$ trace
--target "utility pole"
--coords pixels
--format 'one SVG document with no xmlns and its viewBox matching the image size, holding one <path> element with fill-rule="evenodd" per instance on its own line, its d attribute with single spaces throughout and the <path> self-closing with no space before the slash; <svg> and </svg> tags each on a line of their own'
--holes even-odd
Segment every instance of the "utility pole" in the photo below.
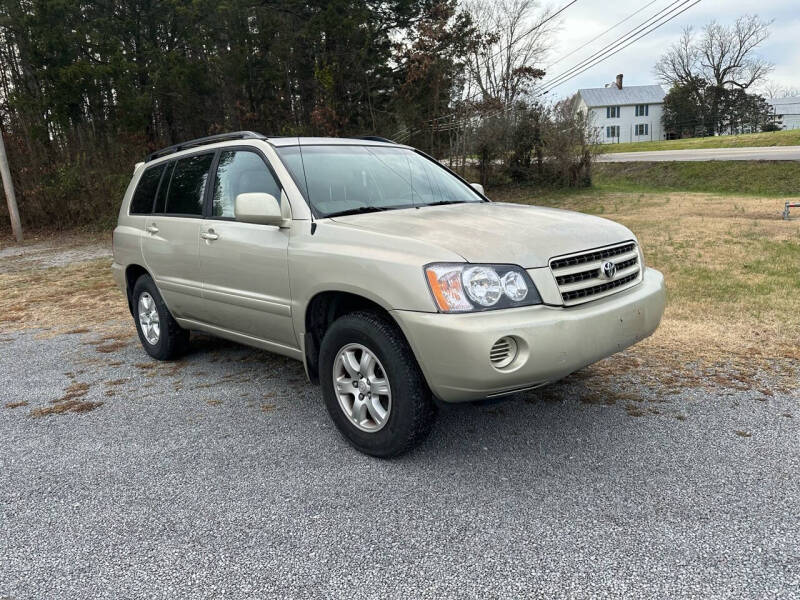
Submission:
<svg viewBox="0 0 800 600">
<path fill-rule="evenodd" d="M 22 229 L 10 170 L 2 134 L 0 130 L 0 172 L 6 197 L 9 214 L 13 232 L 18 243 L 22 243 L 23 239 Z"/>
</svg>

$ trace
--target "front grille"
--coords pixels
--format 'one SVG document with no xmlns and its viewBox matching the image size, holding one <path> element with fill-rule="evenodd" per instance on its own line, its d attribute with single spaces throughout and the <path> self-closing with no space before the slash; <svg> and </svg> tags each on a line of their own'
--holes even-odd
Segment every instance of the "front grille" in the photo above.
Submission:
<svg viewBox="0 0 800 600">
<path fill-rule="evenodd" d="M 641 268 L 638 249 L 634 242 L 626 242 L 612 246 L 590 250 L 552 259 L 550 266 L 565 305 L 572 305 L 596 299 L 620 291 L 637 283 L 641 277 Z M 613 263 L 617 271 L 609 278 L 602 266 L 607 262 Z"/>
</svg>

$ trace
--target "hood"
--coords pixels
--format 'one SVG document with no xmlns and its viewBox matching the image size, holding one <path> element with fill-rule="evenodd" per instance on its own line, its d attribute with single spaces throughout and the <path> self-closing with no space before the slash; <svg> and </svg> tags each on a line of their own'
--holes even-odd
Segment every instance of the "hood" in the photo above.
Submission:
<svg viewBox="0 0 800 600">
<path fill-rule="evenodd" d="M 472 263 L 516 264 L 524 268 L 546 267 L 552 257 L 634 239 L 633 234 L 625 227 L 609 220 L 571 211 L 517 204 L 492 202 L 403 209 L 331 218 L 338 223 L 393 236 L 409 238 L 450 250 Z"/>
</svg>

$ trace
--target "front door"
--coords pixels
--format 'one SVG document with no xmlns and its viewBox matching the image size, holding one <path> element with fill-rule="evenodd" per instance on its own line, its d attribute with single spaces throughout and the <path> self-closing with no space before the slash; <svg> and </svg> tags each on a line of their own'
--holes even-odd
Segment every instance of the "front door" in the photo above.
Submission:
<svg viewBox="0 0 800 600">
<path fill-rule="evenodd" d="M 206 152 L 182 158 L 170 164 L 161 180 L 153 213 L 146 218 L 142 242 L 142 250 L 146 267 L 151 274 L 169 309 L 176 318 L 196 319 L 202 310 L 202 282 L 198 259 L 205 189 L 214 154 Z"/>
<path fill-rule="evenodd" d="M 269 193 L 281 202 L 281 188 L 275 175 L 259 153 L 251 150 L 221 150 L 213 183 L 209 218 L 202 222 L 200 236 L 199 256 L 203 281 L 204 310 L 202 321 L 223 329 L 292 348 L 298 348 L 291 317 L 288 259 L 289 230 L 274 226 L 236 222 L 234 209 L 237 194 L 255 192 Z"/>
</svg>

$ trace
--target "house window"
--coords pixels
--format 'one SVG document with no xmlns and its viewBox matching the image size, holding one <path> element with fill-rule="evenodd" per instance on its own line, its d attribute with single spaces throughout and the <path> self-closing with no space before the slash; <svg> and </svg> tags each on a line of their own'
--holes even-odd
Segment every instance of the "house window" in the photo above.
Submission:
<svg viewBox="0 0 800 600">
<path fill-rule="evenodd" d="M 609 138 L 619 138 L 620 136 L 620 127 L 618 126 L 607 126 L 606 129 L 606 137 Z"/>
<path fill-rule="evenodd" d="M 635 116 L 639 117 L 640 116 L 648 116 L 649 114 L 649 105 L 645 104 L 640 104 L 635 106 Z"/>
<path fill-rule="evenodd" d="M 640 136 L 649 134 L 649 128 L 648 124 L 636 124 L 635 127 L 635 135 Z"/>
<path fill-rule="evenodd" d="M 607 107 L 607 118 L 619 118 L 620 116 L 620 107 L 618 106 L 609 106 L 611 107 Z"/>
</svg>

